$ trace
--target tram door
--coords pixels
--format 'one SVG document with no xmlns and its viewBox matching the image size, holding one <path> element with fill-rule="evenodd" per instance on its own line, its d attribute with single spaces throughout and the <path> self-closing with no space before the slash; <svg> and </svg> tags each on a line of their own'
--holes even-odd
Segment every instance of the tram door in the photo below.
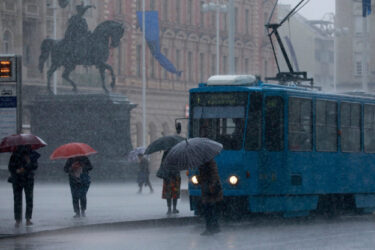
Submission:
<svg viewBox="0 0 375 250">
<path fill-rule="evenodd" d="M 263 147 L 259 156 L 259 168 L 258 183 L 259 192 L 265 194 L 276 194 L 282 192 L 282 187 L 279 186 L 281 178 L 284 178 L 285 172 L 285 160 L 284 139 L 285 141 L 284 134 L 284 108 L 285 104 L 282 96 L 277 96 L 265 95 L 263 102 L 264 103 L 263 108 L 264 115 L 263 124 L 264 132 L 263 141 L 264 139 Z"/>
</svg>

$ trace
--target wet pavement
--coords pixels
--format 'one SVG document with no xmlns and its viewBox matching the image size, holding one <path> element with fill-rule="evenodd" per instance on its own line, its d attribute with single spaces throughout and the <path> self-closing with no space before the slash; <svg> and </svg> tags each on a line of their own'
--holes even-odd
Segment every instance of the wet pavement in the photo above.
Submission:
<svg viewBox="0 0 375 250">
<path fill-rule="evenodd" d="M 205 229 L 202 223 L 187 223 L 179 222 L 163 225 L 107 225 L 103 227 L 75 228 L 68 230 L 41 234 L 30 237 L 22 237 L 7 239 L 0 239 L 0 249 L 17 250 L 45 250 L 49 249 L 66 250 L 84 250 L 109 249 L 113 250 L 122 249 L 138 250 L 148 249 L 153 250 L 176 249 L 180 250 L 191 249 L 210 249 L 214 250 L 229 249 L 274 250 L 314 249 L 333 250 L 374 249 L 375 243 L 375 222 L 373 216 L 367 216 L 340 217 L 328 220 L 317 218 L 308 220 L 298 219 L 256 218 L 239 222 L 221 222 L 222 232 L 211 236 L 201 236 L 200 232 Z"/>
<path fill-rule="evenodd" d="M 116 183 L 108 184 L 92 182 L 87 197 L 88 202 L 87 206 L 86 217 L 77 219 L 73 217 L 72 201 L 68 182 L 59 184 L 35 183 L 34 192 L 33 226 L 27 228 L 24 223 L 18 228 L 14 228 L 13 203 L 13 197 L 11 184 L 5 183 L 0 184 L 0 237 L 50 230 L 81 226 L 108 223 L 168 218 L 167 213 L 166 201 L 161 198 L 162 181 L 159 178 L 152 181 L 154 189 L 154 193 L 150 193 L 148 186 L 144 188 L 142 194 L 137 194 L 138 188 L 137 183 Z M 179 214 L 172 215 L 172 217 L 185 217 L 194 216 L 190 210 L 187 196 L 183 195 L 178 204 Z M 182 188 L 187 187 L 187 183 L 183 183 Z"/>
</svg>

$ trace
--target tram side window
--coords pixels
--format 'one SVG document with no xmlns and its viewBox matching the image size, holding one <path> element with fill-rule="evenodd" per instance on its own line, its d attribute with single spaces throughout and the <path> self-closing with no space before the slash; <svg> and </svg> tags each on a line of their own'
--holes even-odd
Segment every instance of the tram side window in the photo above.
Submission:
<svg viewBox="0 0 375 250">
<path fill-rule="evenodd" d="M 345 103 L 345 102 L 341 104 L 341 114 L 340 118 L 341 122 L 341 144 L 342 152 L 360 152 L 360 128 L 361 108 L 360 104 L 352 103 Z"/>
<path fill-rule="evenodd" d="M 312 101 L 308 99 L 290 97 L 288 104 L 289 105 L 288 112 L 288 144 L 289 150 L 294 151 L 312 151 Z"/>
<path fill-rule="evenodd" d="M 284 148 L 284 102 L 281 96 L 270 96 L 266 97 L 265 108 L 265 144 L 267 150 L 272 151 L 282 151 Z"/>
<path fill-rule="evenodd" d="M 375 153 L 375 105 L 364 104 L 364 149 L 366 153 Z"/>
<path fill-rule="evenodd" d="M 317 100 L 316 103 L 316 150 L 324 152 L 337 152 L 337 103 L 332 101 Z"/>
<path fill-rule="evenodd" d="M 262 97 L 261 93 L 252 93 L 250 96 L 250 106 L 248 116 L 246 136 L 245 150 L 259 150 L 261 147 L 262 124 Z"/>
</svg>

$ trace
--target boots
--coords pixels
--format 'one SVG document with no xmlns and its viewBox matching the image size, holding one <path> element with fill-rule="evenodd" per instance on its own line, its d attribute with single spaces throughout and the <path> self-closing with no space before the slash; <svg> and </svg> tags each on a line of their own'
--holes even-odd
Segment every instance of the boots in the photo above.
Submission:
<svg viewBox="0 0 375 250">
<path fill-rule="evenodd" d="M 173 199 L 173 213 L 175 214 L 179 213 L 179 210 L 176 209 L 177 203 L 177 199 Z"/>
</svg>

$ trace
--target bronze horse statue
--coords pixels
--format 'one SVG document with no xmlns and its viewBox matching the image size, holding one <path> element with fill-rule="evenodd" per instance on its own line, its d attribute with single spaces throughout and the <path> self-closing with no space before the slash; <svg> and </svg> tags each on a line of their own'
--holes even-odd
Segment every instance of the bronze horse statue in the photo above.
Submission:
<svg viewBox="0 0 375 250">
<path fill-rule="evenodd" d="M 63 66 L 64 70 L 62 74 L 62 78 L 68 81 L 73 87 L 73 91 L 77 91 L 76 84 L 69 77 L 70 73 L 74 70 L 77 65 L 94 66 L 99 70 L 102 82 L 102 87 L 107 94 L 108 90 L 105 85 L 105 71 L 106 69 L 110 71 L 112 78 L 111 87 L 115 87 L 115 76 L 112 67 L 106 63 L 110 53 L 110 49 L 119 46 L 122 37 L 124 33 L 124 27 L 121 23 L 113 21 L 104 21 L 96 27 L 92 34 L 91 32 L 79 42 L 72 42 L 65 39 L 59 40 L 49 39 L 51 38 L 44 39 L 41 45 L 41 54 L 39 58 L 39 68 L 40 72 L 43 72 L 44 63 L 51 54 L 51 65 L 47 73 L 47 83 L 48 89 L 51 93 L 50 81 L 53 74 L 59 67 Z"/>
</svg>

